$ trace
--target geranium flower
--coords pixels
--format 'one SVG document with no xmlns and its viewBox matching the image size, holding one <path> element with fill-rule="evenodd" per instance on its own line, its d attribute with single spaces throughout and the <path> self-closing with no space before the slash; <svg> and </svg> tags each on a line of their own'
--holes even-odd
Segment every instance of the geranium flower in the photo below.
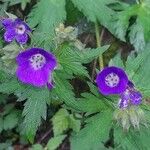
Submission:
<svg viewBox="0 0 150 150">
<path fill-rule="evenodd" d="M 23 44 L 27 43 L 28 37 L 28 33 L 32 31 L 31 30 L 29 26 L 24 22 L 21 20 L 17 18 L 18 19 L 12 20 L 14 19 L 4 19 L 2 22 L 2 24 L 4 28 L 7 31 L 4 34 L 4 38 L 6 42 L 11 42 L 16 39 L 17 42 L 21 44 Z"/>
<path fill-rule="evenodd" d="M 126 74 L 123 69 L 117 67 L 111 66 L 113 67 L 107 67 L 105 68 L 97 75 L 96 82 L 98 86 L 100 92 L 105 95 L 114 94 L 118 94 L 123 93 L 126 89 L 126 87 L 128 82 L 128 78 Z"/>
<path fill-rule="evenodd" d="M 16 59 L 18 66 L 16 73 L 17 76 L 19 80 L 20 80 L 24 83 L 33 85 L 39 87 L 40 87 L 44 86 L 48 84 L 51 88 L 53 87 L 52 78 L 51 80 L 53 70 L 56 68 L 57 64 L 56 58 L 55 57 L 52 53 L 48 52 L 41 48 L 30 48 L 19 54 Z"/>
<path fill-rule="evenodd" d="M 126 89 L 125 92 L 121 93 L 120 95 L 120 99 L 118 104 L 119 108 L 126 108 L 132 105 L 140 105 L 142 101 L 142 94 L 134 88 L 134 84 L 130 81 L 129 81 Z"/>
</svg>

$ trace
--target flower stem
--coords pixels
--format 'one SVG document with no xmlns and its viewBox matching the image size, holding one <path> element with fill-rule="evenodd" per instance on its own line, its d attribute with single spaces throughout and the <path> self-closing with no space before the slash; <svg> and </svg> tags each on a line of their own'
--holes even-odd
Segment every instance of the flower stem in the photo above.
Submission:
<svg viewBox="0 0 150 150">
<path fill-rule="evenodd" d="M 143 0 L 136 0 L 137 5 L 138 4 L 142 4 Z"/>
<path fill-rule="evenodd" d="M 102 37 L 100 36 L 100 32 L 99 28 L 100 28 L 97 22 L 96 21 L 95 25 L 96 39 L 97 47 L 101 47 L 101 43 Z M 102 53 L 99 57 L 98 62 L 99 60 L 99 67 L 101 71 L 104 67 L 103 56 Z"/>
</svg>

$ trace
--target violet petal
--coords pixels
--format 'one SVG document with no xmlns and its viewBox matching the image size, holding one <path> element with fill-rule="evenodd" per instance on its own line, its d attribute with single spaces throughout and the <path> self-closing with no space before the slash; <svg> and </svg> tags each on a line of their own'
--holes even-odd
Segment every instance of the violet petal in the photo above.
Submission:
<svg viewBox="0 0 150 150">
<path fill-rule="evenodd" d="M 6 42 L 12 42 L 15 38 L 16 35 L 13 29 L 9 30 L 11 29 L 7 30 L 4 34 L 4 38 Z"/>
<path fill-rule="evenodd" d="M 38 87 L 45 86 L 47 83 L 49 75 L 49 70 L 47 69 L 36 71 L 32 70 L 34 69 L 23 67 L 18 67 L 16 74 L 19 80 L 20 80 L 24 83 L 29 84 L 31 84 Z"/>
<path fill-rule="evenodd" d="M 13 20 L 11 19 L 4 19 L 2 22 L 2 24 L 5 29 L 8 29 L 14 27 Z"/>
<path fill-rule="evenodd" d="M 137 105 L 141 104 L 142 100 L 142 94 L 140 92 L 136 91 L 132 92 L 132 94 L 130 96 L 130 100 L 132 105 Z"/>
<path fill-rule="evenodd" d="M 16 41 L 21 44 L 26 44 L 28 39 L 28 35 L 27 34 L 23 34 L 21 35 L 17 35 L 16 37 Z"/>
</svg>

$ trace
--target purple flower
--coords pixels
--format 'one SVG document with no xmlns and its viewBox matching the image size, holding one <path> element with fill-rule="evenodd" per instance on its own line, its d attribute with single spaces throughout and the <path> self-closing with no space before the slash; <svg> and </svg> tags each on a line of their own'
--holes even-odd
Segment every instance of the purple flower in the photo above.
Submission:
<svg viewBox="0 0 150 150">
<path fill-rule="evenodd" d="M 119 105 L 118 103 L 119 108 L 126 108 L 130 105 L 140 105 L 142 101 L 142 94 L 134 88 L 134 84 L 130 81 L 129 80 L 128 85 L 125 91 L 126 92 L 121 93 L 120 96 Z"/>
<path fill-rule="evenodd" d="M 20 80 L 24 83 L 31 84 L 35 86 L 40 87 L 44 86 L 48 84 L 51 85 L 51 89 L 53 84 L 52 82 L 52 78 L 51 80 L 53 70 L 56 68 L 57 64 L 56 58 L 55 57 L 52 53 L 48 52 L 41 48 L 31 48 L 19 54 L 16 59 L 18 66 L 16 73 L 17 76 L 19 80 Z M 48 89 L 50 87 L 49 85 Z"/>
<path fill-rule="evenodd" d="M 98 86 L 100 92 L 105 95 L 114 94 L 118 94 L 123 93 L 126 89 L 128 81 L 128 78 L 125 72 L 120 68 L 112 66 L 113 67 L 107 67 L 105 68 L 97 75 L 96 82 Z"/>
<path fill-rule="evenodd" d="M 11 42 L 16 39 L 17 42 L 21 44 L 23 44 L 27 43 L 28 37 L 28 33 L 32 31 L 31 30 L 27 24 L 21 20 L 17 18 L 18 19 L 12 20 L 14 19 L 4 19 L 2 22 L 3 26 L 6 31 L 4 34 L 4 38 L 6 42 Z"/>
</svg>

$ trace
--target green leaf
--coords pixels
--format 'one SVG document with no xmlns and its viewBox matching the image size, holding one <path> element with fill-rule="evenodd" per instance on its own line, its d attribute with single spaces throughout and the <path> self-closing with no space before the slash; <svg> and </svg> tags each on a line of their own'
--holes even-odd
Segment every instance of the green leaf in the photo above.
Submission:
<svg viewBox="0 0 150 150">
<path fill-rule="evenodd" d="M 6 102 L 7 97 L 8 99 L 8 95 L 4 94 L 1 93 L 0 96 L 0 104 L 5 104 Z"/>
<path fill-rule="evenodd" d="M 134 47 L 136 51 L 140 50 L 144 50 L 142 49 L 144 48 L 146 43 L 145 44 L 144 32 L 143 28 L 139 19 L 137 19 L 135 23 L 130 27 L 130 31 L 129 36 L 130 42 L 133 46 L 134 44 Z"/>
<path fill-rule="evenodd" d="M 0 37 L 0 50 L 3 46 L 3 42 L 4 42 L 2 37 Z M 0 27 L 1 29 L 1 24 Z"/>
<path fill-rule="evenodd" d="M 9 6 L 14 6 L 12 5 L 20 4 L 22 0 L 4 0 L 9 3 Z"/>
<path fill-rule="evenodd" d="M 81 121 L 80 120 L 76 120 L 73 115 L 70 115 L 69 118 L 69 128 L 73 130 L 75 132 L 79 132 L 81 127 Z"/>
<path fill-rule="evenodd" d="M 9 2 L 9 6 L 18 5 L 16 4 L 21 4 L 21 8 L 23 11 L 26 7 L 27 3 L 30 3 L 31 0 L 6 0 L 4 1 Z"/>
<path fill-rule="evenodd" d="M 40 144 L 36 144 L 32 146 L 31 150 L 44 150 L 42 146 Z"/>
<path fill-rule="evenodd" d="M 69 115 L 68 111 L 65 109 L 61 109 L 53 116 L 52 120 L 53 128 L 54 136 L 57 136 L 63 134 L 63 132 L 67 130 L 69 127 L 69 120 L 68 122 Z"/>
<path fill-rule="evenodd" d="M 47 146 L 46 146 L 48 150 L 56 150 L 66 137 L 66 135 L 60 135 L 55 137 L 54 137 L 49 140 Z"/>
<path fill-rule="evenodd" d="M 55 87 L 52 92 L 54 92 L 54 94 L 58 96 L 58 98 L 64 102 L 66 102 L 64 103 L 70 107 L 75 108 L 73 109 L 78 109 L 78 104 L 76 100 L 75 99 L 74 94 L 72 90 L 73 88 L 69 82 L 66 77 L 68 77 L 68 75 L 63 73 L 64 72 L 59 71 L 55 71 L 54 75 Z"/>
<path fill-rule="evenodd" d="M 34 88 L 32 91 L 32 93 L 28 98 L 25 104 L 25 106 L 23 112 L 24 119 L 23 126 L 24 124 L 24 129 L 23 129 L 27 137 L 30 141 L 31 142 L 33 142 L 34 137 L 39 126 L 41 122 L 41 118 L 46 119 L 47 103 L 48 98 L 49 100 L 49 91 L 46 89 Z"/>
<path fill-rule="evenodd" d="M 89 0 L 72 0 L 72 1 L 77 8 L 82 12 L 83 12 L 86 17 L 91 21 L 93 22 L 97 22 L 97 20 L 103 25 L 109 29 L 110 30 L 112 30 L 112 25 L 111 18 L 114 13 L 114 11 L 107 6 L 117 1 L 113 0 L 93 0 L 95 1 Z"/>
<path fill-rule="evenodd" d="M 137 9 L 137 6 L 134 5 L 134 7 L 132 6 L 128 6 L 126 9 L 122 11 L 117 13 L 114 18 L 116 19 L 115 22 L 116 20 L 116 24 L 114 24 L 115 32 L 118 38 L 122 40 L 122 41 L 126 41 L 125 37 L 126 35 L 127 30 L 129 25 L 129 20 L 131 17 L 132 16 L 136 13 Z"/>
<path fill-rule="evenodd" d="M 114 66 L 119 67 L 124 69 L 125 67 L 123 63 L 123 60 L 121 58 L 121 54 L 119 52 L 114 58 L 110 60 L 109 65 L 110 66 Z"/>
<path fill-rule="evenodd" d="M 79 11 L 77 8 L 75 8 L 72 2 L 73 1 L 68 0 L 66 1 L 66 5 L 67 19 L 67 24 L 74 24 L 82 17 L 83 17 L 82 13 L 80 12 Z"/>
<path fill-rule="evenodd" d="M 26 99 L 31 95 L 32 91 L 32 89 L 33 89 L 35 88 L 30 85 L 27 85 L 23 84 L 19 81 L 18 80 L 16 77 L 11 77 L 13 76 L 6 73 L 1 70 L 0 73 L 0 80 L 2 83 L 0 85 L 0 92 L 8 94 L 12 94 L 12 93 L 16 95 L 16 96 L 20 98 L 17 100 L 21 101 Z"/>
<path fill-rule="evenodd" d="M 4 143 L 0 143 L 0 146 L 1 150 L 5 150 L 8 149 L 6 150 L 10 149 L 11 150 L 12 149 L 12 145 L 11 147 L 12 143 L 11 142 L 8 142 Z"/>
<path fill-rule="evenodd" d="M 27 21 L 31 28 L 37 27 L 33 33 L 32 39 L 34 44 L 40 45 L 44 42 L 50 43 L 51 42 L 52 42 L 54 35 L 54 30 L 59 24 L 60 23 L 64 21 L 66 17 L 65 6 L 65 0 L 40 0 L 34 7 L 28 17 Z"/>
<path fill-rule="evenodd" d="M 103 97 L 96 97 L 95 95 L 88 93 L 82 93 L 82 95 L 80 95 L 84 98 L 79 98 L 78 101 L 78 105 L 80 106 L 80 110 L 83 112 L 87 112 L 92 113 L 99 112 L 106 109 L 107 108 L 108 108 L 107 104 L 104 102 L 108 100 Z"/>
<path fill-rule="evenodd" d="M 110 107 L 111 106 L 112 107 L 109 100 L 110 99 L 108 99 L 100 94 L 96 86 L 92 83 L 88 82 L 88 83 L 90 90 L 91 93 L 82 93 L 81 96 L 83 97 L 79 98 L 78 99 L 78 107 L 81 112 L 95 113 L 98 112 L 108 109 L 108 107 Z"/>
<path fill-rule="evenodd" d="M 19 53 L 21 50 L 21 49 L 15 42 L 13 43 L 12 43 L 6 46 L 1 49 L 0 48 L 0 52 L 2 56 L 0 59 L 0 67 L 7 72 L 13 74 L 15 74 L 16 66 L 16 58 Z"/>
<path fill-rule="evenodd" d="M 0 134 L 2 132 L 3 128 L 4 124 L 3 126 L 4 122 L 3 120 L 0 116 Z"/>
<path fill-rule="evenodd" d="M 150 85 L 148 83 L 150 75 L 149 68 L 148 70 L 149 66 L 148 64 L 150 63 L 149 56 L 150 58 L 150 53 L 149 49 L 150 45 L 148 44 L 142 52 L 140 52 L 136 57 L 135 53 L 131 53 L 128 57 L 127 61 L 125 65 L 126 66 L 125 69 L 128 75 L 130 81 L 131 80 L 134 84 L 136 89 L 140 91 L 142 93 L 143 97 L 143 103 L 146 107 L 145 103 L 146 105 L 144 98 L 149 98 L 150 96 Z M 148 105 L 147 105 L 148 107 L 150 106 Z"/>
<path fill-rule="evenodd" d="M 69 113 L 66 109 L 62 108 L 63 109 L 59 109 L 59 111 L 53 116 L 52 120 L 53 128 L 54 136 L 58 136 L 63 134 L 63 133 L 69 129 L 71 129 L 75 132 L 78 132 L 80 130 L 81 124 L 80 120 L 76 120 L 72 114 L 69 114 Z"/>
<path fill-rule="evenodd" d="M 0 82 L 4 82 L 9 81 L 7 80 L 11 78 L 10 77 L 7 73 L 2 70 L 0 70 Z"/>
<path fill-rule="evenodd" d="M 115 31 L 116 29 L 116 34 L 118 38 L 124 41 L 126 41 L 125 37 L 126 37 L 128 30 L 129 32 L 129 36 L 128 36 L 130 41 L 138 52 L 138 50 L 143 50 L 145 46 L 145 41 L 148 42 L 150 41 L 150 30 L 149 28 L 150 24 L 150 20 L 148 19 L 150 16 L 150 7 L 148 1 L 144 1 L 140 4 L 136 4 L 126 7 L 124 10 L 117 13 L 116 24 L 114 25 Z M 131 21 L 132 18 L 132 23 Z"/>
<path fill-rule="evenodd" d="M 78 54 L 80 57 L 79 61 L 80 61 L 85 64 L 90 62 L 105 52 L 109 47 L 109 45 L 107 45 L 94 49 L 88 49 L 88 48 L 83 50 L 83 51 L 78 52 Z"/>
<path fill-rule="evenodd" d="M 64 59 L 63 63 L 62 61 L 61 64 L 62 65 L 65 72 L 69 74 L 73 75 L 73 74 L 81 76 L 89 77 L 88 73 L 86 69 L 86 67 L 84 67 L 81 63 L 77 62 L 70 62 L 72 61 L 68 62 L 68 61 Z"/>
<path fill-rule="evenodd" d="M 97 97 L 99 97 L 100 96 L 97 86 L 96 86 L 92 83 L 91 82 L 87 82 L 88 85 L 90 89 L 91 93 Z"/>
<path fill-rule="evenodd" d="M 149 129 L 145 127 L 140 128 L 140 130 L 138 131 L 133 130 L 133 129 L 128 132 L 127 133 L 123 132 L 121 128 L 117 128 L 117 126 L 114 131 L 114 137 L 116 145 L 116 149 L 128 150 L 132 149 L 133 150 L 148 150 L 150 146 L 149 139 L 146 137 L 149 137 L 150 135 Z"/>
<path fill-rule="evenodd" d="M 66 75 L 67 74 L 63 74 L 63 73 L 59 71 L 55 71 L 54 75 L 55 87 L 53 90 L 53 91 L 59 98 L 61 100 L 68 106 L 77 111 L 88 112 L 97 112 L 105 108 L 106 108 L 107 104 L 106 105 L 101 101 L 106 100 L 102 97 L 98 97 L 101 99 L 99 99 L 91 95 L 90 99 L 86 101 L 87 96 L 84 101 L 82 98 L 81 101 L 81 102 L 76 100 L 74 94 L 72 90 L 72 86 L 70 84 L 68 80 L 67 82 Z"/>
<path fill-rule="evenodd" d="M 82 64 L 85 64 L 90 62 L 94 59 L 96 58 L 100 55 L 105 51 L 107 50 L 109 46 L 105 46 L 95 49 L 83 49 L 82 51 L 74 48 L 75 47 L 69 47 L 68 45 L 64 45 L 58 54 L 55 54 L 58 56 L 58 60 L 61 65 L 66 73 L 69 74 L 73 75 L 73 74 L 81 76 L 89 77 L 88 73 L 86 69 Z"/>
<path fill-rule="evenodd" d="M 17 78 L 10 78 L 12 79 L 8 80 L 7 81 L 0 84 L 0 92 L 8 94 L 14 93 L 19 87 L 20 89 L 21 84 L 19 84 L 19 82 L 15 79 Z"/>
<path fill-rule="evenodd" d="M 111 128 L 111 124 L 112 112 L 108 111 L 107 113 L 106 111 L 101 113 L 100 113 L 94 116 L 87 120 L 87 124 L 85 126 L 81 131 L 76 134 L 72 135 L 71 140 L 71 149 L 74 150 L 80 150 L 78 149 L 85 150 L 96 150 L 100 149 L 100 148 L 107 139 L 109 134 L 109 129 Z"/>
<path fill-rule="evenodd" d="M 7 1 L 1 4 L 0 5 L 0 15 L 3 16 L 8 7 L 8 2 Z"/>
<path fill-rule="evenodd" d="M 1 114 L 4 116 L 10 114 L 12 110 L 13 111 L 15 109 L 14 106 L 14 104 L 7 104 L 6 106 L 5 104 L 4 110 Z"/>
<path fill-rule="evenodd" d="M 16 112 L 11 112 L 11 113 L 4 117 L 3 124 L 4 130 L 14 129 L 12 128 L 14 128 L 14 126 L 15 128 L 18 123 L 19 118 L 18 115 L 20 115 Z"/>
<path fill-rule="evenodd" d="M 23 11 L 26 7 L 28 2 L 29 4 L 31 0 L 21 0 L 21 7 Z"/>
<path fill-rule="evenodd" d="M 136 88 L 138 88 L 142 93 L 144 97 L 150 97 L 150 87 L 148 83 L 147 85 L 147 81 L 149 81 L 149 78 L 150 74 L 149 69 L 148 71 L 150 61 L 149 58 L 150 57 L 149 44 L 145 49 L 145 50 L 140 53 L 139 54 L 137 57 L 133 56 L 132 55 L 128 57 L 128 59 L 126 63 L 126 70 L 128 73 L 130 80 L 134 82 Z"/>
</svg>

